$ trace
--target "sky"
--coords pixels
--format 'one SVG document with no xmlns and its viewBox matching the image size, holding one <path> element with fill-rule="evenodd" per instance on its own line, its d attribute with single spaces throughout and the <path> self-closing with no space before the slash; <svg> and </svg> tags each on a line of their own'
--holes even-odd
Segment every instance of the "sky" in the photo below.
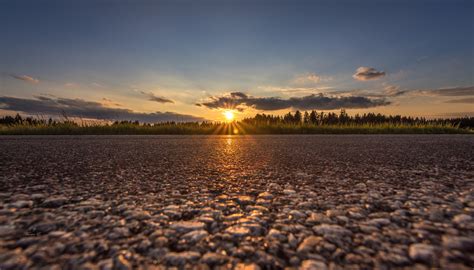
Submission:
<svg viewBox="0 0 474 270">
<path fill-rule="evenodd" d="M 263 0 L 245 1 L 220 0 L 216 1 L 177 1 L 47 0 L 0 0 L 0 115 L 23 114 L 37 116 L 57 116 L 62 114 L 89 119 L 157 121 L 182 121 L 223 120 L 224 110 L 233 110 L 239 119 L 259 113 L 280 114 L 297 110 L 337 111 L 343 108 L 350 114 L 370 112 L 430 117 L 474 116 L 474 0 L 368 1 L 267 1 Z"/>
</svg>

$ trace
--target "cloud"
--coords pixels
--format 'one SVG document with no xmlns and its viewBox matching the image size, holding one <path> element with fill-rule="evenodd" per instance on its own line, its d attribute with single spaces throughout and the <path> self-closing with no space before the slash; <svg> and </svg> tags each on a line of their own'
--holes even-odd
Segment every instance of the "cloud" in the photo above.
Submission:
<svg viewBox="0 0 474 270">
<path fill-rule="evenodd" d="M 364 97 L 372 99 L 377 99 L 375 98 L 381 99 L 390 98 L 400 96 L 408 92 L 408 90 L 400 90 L 400 86 L 384 84 L 383 90 L 356 89 L 344 91 L 337 91 L 325 92 L 329 95 L 343 97 L 341 96 L 348 97 L 355 96 Z"/>
<path fill-rule="evenodd" d="M 383 95 L 386 97 L 393 97 L 402 95 L 406 93 L 408 91 L 404 90 L 400 90 L 400 86 L 396 85 L 391 85 L 385 84 L 384 91 Z"/>
<path fill-rule="evenodd" d="M 469 86 L 465 87 L 460 87 L 446 88 L 431 90 L 414 90 L 414 92 L 422 95 L 437 96 L 474 96 L 474 86 Z"/>
<path fill-rule="evenodd" d="M 268 86 L 258 86 L 257 88 L 262 91 L 264 92 L 271 93 L 278 93 L 284 95 L 291 95 L 298 94 L 296 95 L 309 94 L 314 94 L 323 93 L 328 90 L 332 89 L 333 87 L 326 86 L 312 87 L 283 87 L 267 85 Z"/>
<path fill-rule="evenodd" d="M 426 96 L 432 97 L 449 96 L 474 96 L 474 86 L 460 87 L 447 88 L 435 89 L 427 89 L 419 90 L 421 89 L 404 90 L 400 90 L 400 87 L 395 85 L 390 85 L 384 84 L 385 86 L 383 92 L 375 93 L 367 91 L 361 90 L 352 90 L 345 93 L 356 94 L 361 96 L 370 97 L 379 97 L 384 98 L 391 97 L 395 97 L 403 95 Z M 465 103 L 463 102 L 449 102 L 452 103 Z"/>
<path fill-rule="evenodd" d="M 147 96 L 149 101 L 154 101 L 160 103 L 174 103 L 174 101 L 166 98 L 164 97 L 157 96 L 151 92 L 140 91 L 140 93 L 146 96 Z"/>
<path fill-rule="evenodd" d="M 112 100 L 113 99 L 105 98 L 106 97 L 102 98 L 102 100 L 101 104 L 107 107 L 114 107 L 112 106 L 118 107 L 122 107 L 123 105 L 119 103 Z"/>
<path fill-rule="evenodd" d="M 78 84 L 72 82 L 68 82 L 63 85 L 66 87 L 78 87 Z"/>
<path fill-rule="evenodd" d="M 101 84 L 96 82 L 92 82 L 91 85 L 95 87 L 104 88 L 105 88 L 105 86 Z"/>
<path fill-rule="evenodd" d="M 396 85 L 391 85 L 383 83 L 384 86 L 383 91 L 379 91 L 359 90 L 355 90 L 345 92 L 351 95 L 356 95 L 371 98 L 384 98 L 395 97 L 403 95 L 409 91 L 405 90 L 400 90 L 400 86 Z"/>
<path fill-rule="evenodd" d="M 401 90 L 399 85 L 390 85 L 384 83 L 383 86 L 384 86 L 383 90 L 377 90 L 357 89 L 345 91 L 338 91 L 326 92 L 327 95 L 343 97 L 341 96 L 348 96 L 346 97 L 355 96 L 364 97 L 372 99 L 377 98 L 383 99 L 388 98 L 398 97 L 403 95 L 416 96 L 436 97 L 461 96 L 474 96 L 474 86 L 463 87 L 459 87 L 436 89 L 429 89 L 419 90 L 421 89 Z M 472 99 L 468 98 L 464 99 L 461 99 L 446 101 L 448 103 L 472 103 Z"/>
<path fill-rule="evenodd" d="M 383 82 L 384 89 L 387 94 L 397 94 L 399 92 L 400 86 L 396 85 L 391 85 L 384 83 Z"/>
<path fill-rule="evenodd" d="M 37 79 L 27 75 L 20 75 L 10 74 L 11 77 L 17 79 L 17 80 L 21 80 L 26 82 L 34 84 L 38 84 L 40 81 Z"/>
<path fill-rule="evenodd" d="M 444 103 L 467 103 L 474 104 L 474 97 L 470 98 L 466 98 L 450 100 L 449 100 Z"/>
<path fill-rule="evenodd" d="M 317 83 L 321 81 L 321 76 L 315 73 L 305 73 L 307 74 L 298 75 L 294 80 L 295 83 L 300 84 L 313 83 Z"/>
<path fill-rule="evenodd" d="M 206 107 L 212 109 L 234 109 L 242 111 L 249 106 L 258 110 L 278 110 L 292 108 L 302 110 L 310 110 L 314 109 L 325 110 L 330 110 L 344 108 L 350 109 L 353 108 L 367 108 L 387 105 L 391 104 L 383 99 L 371 99 L 364 97 L 356 96 L 338 97 L 326 96 L 322 94 L 316 95 L 314 94 L 301 97 L 292 97 L 288 99 L 284 99 L 277 97 L 253 97 L 241 92 L 233 92 L 227 95 L 211 97 L 208 101 L 196 104 L 196 105 Z"/>
<path fill-rule="evenodd" d="M 150 123 L 170 121 L 178 121 L 182 122 L 191 121 L 204 121 L 205 119 L 196 116 L 180 114 L 172 112 L 165 112 L 145 113 L 135 112 L 129 109 L 119 108 L 110 108 L 101 103 L 93 101 L 88 101 L 81 99 L 54 98 L 43 96 L 39 96 L 34 99 L 28 99 L 4 96 L 0 96 L 0 109 L 21 112 L 30 115 L 37 115 L 39 114 L 53 116 L 57 116 L 65 114 L 69 117 L 76 117 L 92 119 L 109 120 L 125 120 L 146 122 Z"/>
<path fill-rule="evenodd" d="M 385 76 L 386 74 L 385 72 L 376 70 L 375 68 L 369 67 L 359 67 L 356 71 L 356 72 L 352 77 L 357 80 L 361 81 L 365 81 L 378 79 Z"/>
</svg>

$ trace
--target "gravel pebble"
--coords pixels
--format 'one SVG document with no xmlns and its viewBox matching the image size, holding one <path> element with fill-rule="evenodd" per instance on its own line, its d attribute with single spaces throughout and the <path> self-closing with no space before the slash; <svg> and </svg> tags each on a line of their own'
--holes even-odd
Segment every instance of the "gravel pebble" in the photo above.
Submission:
<svg viewBox="0 0 474 270">
<path fill-rule="evenodd" d="M 167 264 L 177 266 L 181 266 L 185 264 L 186 263 L 198 260 L 201 256 L 200 253 L 192 251 L 185 251 L 183 252 L 170 252 L 165 255 L 164 260 Z"/>
<path fill-rule="evenodd" d="M 411 259 L 418 262 L 422 262 L 427 264 L 430 265 L 432 264 L 435 258 L 435 250 L 433 246 L 425 244 L 411 244 L 409 248 L 409 255 Z"/>
<path fill-rule="evenodd" d="M 201 222 L 193 221 L 178 221 L 180 222 L 172 223 L 170 227 L 175 230 L 182 233 L 182 232 L 186 232 L 196 230 L 203 230 L 201 229 L 205 228 L 205 223 Z"/>
<path fill-rule="evenodd" d="M 66 197 L 62 196 L 54 196 L 44 200 L 43 205 L 44 207 L 53 208 L 59 207 L 67 203 L 68 199 Z"/>
<path fill-rule="evenodd" d="M 312 260 L 304 260 L 299 268 L 301 270 L 327 270 L 328 268 L 326 264 L 324 262 Z"/>
</svg>

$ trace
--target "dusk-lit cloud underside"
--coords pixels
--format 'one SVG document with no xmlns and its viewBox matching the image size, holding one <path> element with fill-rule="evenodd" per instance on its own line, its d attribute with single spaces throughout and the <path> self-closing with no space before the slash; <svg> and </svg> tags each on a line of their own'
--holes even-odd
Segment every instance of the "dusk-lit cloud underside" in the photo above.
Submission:
<svg viewBox="0 0 474 270">
<path fill-rule="evenodd" d="M 385 72 L 376 70 L 375 68 L 369 67 L 359 67 L 356 71 L 356 72 L 353 76 L 354 79 L 361 81 L 365 81 L 378 79 L 385 76 L 386 74 Z"/>
<path fill-rule="evenodd" d="M 203 121 L 203 118 L 190 115 L 181 114 L 170 112 L 140 113 L 128 109 L 107 107 L 98 102 L 88 101 L 81 99 L 55 98 L 40 96 L 35 99 L 28 99 L 2 96 L 0 99 L 0 109 L 20 112 L 31 115 L 45 115 L 55 117 L 63 116 L 89 119 L 112 120 L 122 120 L 148 122 L 148 123 L 172 121 Z"/>
<path fill-rule="evenodd" d="M 314 109 L 325 110 L 330 110 L 343 108 L 350 109 L 370 108 L 380 106 L 388 105 L 391 103 L 383 99 L 370 99 L 366 97 L 357 96 L 339 97 L 333 97 L 325 96 L 321 94 L 317 95 L 314 94 L 302 97 L 292 97 L 288 99 L 284 99 L 276 97 L 253 97 L 241 92 L 233 92 L 228 95 L 212 97 L 207 101 L 195 105 L 202 106 L 212 109 L 234 109 L 242 111 L 247 107 L 251 107 L 258 110 L 276 110 L 287 109 L 310 110 Z"/>
<path fill-rule="evenodd" d="M 159 96 L 157 96 L 151 92 L 140 91 L 140 93 L 146 96 L 147 96 L 149 101 L 152 101 L 160 103 L 173 103 L 175 102 L 167 98 Z"/>
<path fill-rule="evenodd" d="M 24 81 L 29 83 L 36 84 L 40 82 L 39 80 L 30 76 L 26 75 L 22 75 L 10 74 L 10 78 L 11 77 L 18 80 Z"/>
</svg>

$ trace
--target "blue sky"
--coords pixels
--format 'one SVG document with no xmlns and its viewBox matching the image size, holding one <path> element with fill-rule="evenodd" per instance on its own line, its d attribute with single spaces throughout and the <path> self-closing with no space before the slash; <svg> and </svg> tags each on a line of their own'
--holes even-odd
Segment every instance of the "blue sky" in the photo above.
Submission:
<svg viewBox="0 0 474 270">
<path fill-rule="evenodd" d="M 474 1 L 466 1 L 208 1 L 17 1 L 0 1 L 0 70 L 2 74 L 0 85 L 0 96 L 30 99 L 44 96 L 97 102 L 106 107 L 117 107 L 142 113 L 163 112 L 167 111 L 219 120 L 224 109 L 235 109 L 237 103 L 242 117 L 261 110 L 240 100 L 224 107 L 198 106 L 230 96 L 231 92 L 244 93 L 254 99 L 274 97 L 284 100 L 322 94 L 336 99 L 346 95 L 382 99 L 390 102 L 368 108 L 348 107 L 349 112 L 375 111 L 408 115 L 444 116 L 474 113 L 472 99 L 474 95 Z M 372 68 L 381 75 L 365 79 L 353 75 L 359 67 Z M 452 96 L 429 90 L 464 88 L 463 95 Z M 14 107 L 0 100 L 0 107 L 4 113 L 10 113 Z M 290 102 L 287 108 L 267 112 L 276 114 L 296 109 Z M 165 98 L 174 102 L 158 102 L 150 100 L 151 96 Z M 314 105 L 314 109 L 323 109 L 319 103 Z M 31 109 L 20 111 L 32 114 Z"/>
</svg>

